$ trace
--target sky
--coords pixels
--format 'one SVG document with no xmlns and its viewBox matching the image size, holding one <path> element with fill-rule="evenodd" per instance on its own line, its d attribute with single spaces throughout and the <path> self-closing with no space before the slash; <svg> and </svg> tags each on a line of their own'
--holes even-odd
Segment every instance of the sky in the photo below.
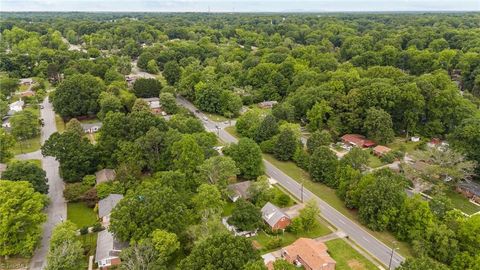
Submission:
<svg viewBox="0 0 480 270">
<path fill-rule="evenodd" d="M 349 11 L 480 11 L 480 0 L 75 0 L 0 0 L 0 11 L 117 11 L 115 12 L 126 11 L 173 12 L 284 12 L 326 12 Z"/>
</svg>

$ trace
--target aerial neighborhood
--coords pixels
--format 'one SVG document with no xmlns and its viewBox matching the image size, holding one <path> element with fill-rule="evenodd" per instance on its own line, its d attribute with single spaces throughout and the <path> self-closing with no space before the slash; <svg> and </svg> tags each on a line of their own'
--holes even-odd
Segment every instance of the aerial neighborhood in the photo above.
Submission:
<svg viewBox="0 0 480 270">
<path fill-rule="evenodd" d="M 105 12 L 0 12 L 0 60 L 0 269 L 17 270 L 214 270 L 363 270 L 386 269 L 415 270 L 475 270 L 480 266 L 480 12 L 280 13 L 209 12 L 205 13 Z M 72 2 L 83 6 L 82 1 L 65 1 L 65 11 Z M 186 6 L 204 1 L 179 1 Z M 138 1 L 146 6 L 156 1 Z"/>
</svg>

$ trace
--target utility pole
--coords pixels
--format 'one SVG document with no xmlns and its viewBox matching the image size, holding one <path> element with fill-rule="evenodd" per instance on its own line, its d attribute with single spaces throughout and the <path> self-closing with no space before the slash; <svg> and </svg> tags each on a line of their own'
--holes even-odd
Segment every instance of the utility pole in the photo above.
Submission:
<svg viewBox="0 0 480 270">
<path fill-rule="evenodd" d="M 303 189 L 304 186 L 302 182 L 301 187 L 301 201 L 303 204 L 304 200 L 303 194 L 305 193 L 303 191 L 304 187 Z"/>
<path fill-rule="evenodd" d="M 395 247 L 396 245 L 396 241 L 394 241 L 393 244 L 391 251 L 391 255 L 389 263 L 389 265 L 388 269 L 390 270 L 391 268 L 392 261 L 395 249 L 396 250 L 397 250 L 399 249 Z"/>
</svg>

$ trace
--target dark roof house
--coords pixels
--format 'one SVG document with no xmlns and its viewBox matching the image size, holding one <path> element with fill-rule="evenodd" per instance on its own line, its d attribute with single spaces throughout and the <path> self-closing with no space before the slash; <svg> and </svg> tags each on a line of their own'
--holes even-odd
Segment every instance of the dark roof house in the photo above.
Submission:
<svg viewBox="0 0 480 270">
<path fill-rule="evenodd" d="M 247 199 L 251 198 L 248 192 L 248 190 L 251 185 L 251 181 L 243 181 L 245 182 L 241 182 L 234 184 L 228 185 L 227 190 L 228 188 L 228 195 L 230 199 L 234 202 L 238 200 L 240 198 Z"/>
</svg>

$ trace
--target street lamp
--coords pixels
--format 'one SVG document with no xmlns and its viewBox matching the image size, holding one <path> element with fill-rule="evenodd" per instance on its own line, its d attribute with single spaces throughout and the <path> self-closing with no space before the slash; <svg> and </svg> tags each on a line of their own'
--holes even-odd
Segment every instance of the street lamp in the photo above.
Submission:
<svg viewBox="0 0 480 270">
<path fill-rule="evenodd" d="M 391 268 L 392 261 L 394 253 L 394 251 L 399 249 L 400 248 L 396 247 L 396 241 L 393 241 L 393 245 L 391 251 L 391 255 L 389 263 L 389 265 L 388 269 L 390 270 Z"/>
</svg>

